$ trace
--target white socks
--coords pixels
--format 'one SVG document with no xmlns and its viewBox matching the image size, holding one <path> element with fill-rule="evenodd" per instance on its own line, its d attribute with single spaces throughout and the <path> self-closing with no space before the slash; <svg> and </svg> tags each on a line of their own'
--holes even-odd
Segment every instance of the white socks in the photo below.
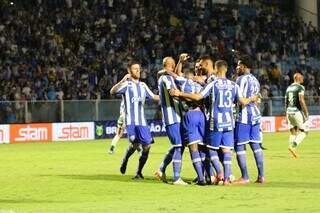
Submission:
<svg viewBox="0 0 320 213">
<path fill-rule="evenodd" d="M 112 146 L 116 147 L 117 143 L 120 139 L 119 135 L 117 133 L 112 140 L 111 145 Z"/>
<path fill-rule="evenodd" d="M 306 133 L 305 132 L 301 132 L 296 136 L 295 141 L 298 146 L 302 141 L 303 141 L 306 136 Z"/>
</svg>

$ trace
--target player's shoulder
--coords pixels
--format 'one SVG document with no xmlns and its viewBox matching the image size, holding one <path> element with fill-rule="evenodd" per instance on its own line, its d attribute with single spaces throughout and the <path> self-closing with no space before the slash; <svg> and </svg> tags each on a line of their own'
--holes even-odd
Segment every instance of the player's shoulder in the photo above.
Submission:
<svg viewBox="0 0 320 213">
<path fill-rule="evenodd" d="M 305 90 L 305 87 L 303 85 L 299 84 L 298 85 L 299 89 L 301 90 Z"/>
<path fill-rule="evenodd" d="M 236 79 L 236 83 L 237 83 L 241 82 L 247 79 L 247 76 L 245 75 L 241 75 L 237 77 L 239 78 Z"/>
<path fill-rule="evenodd" d="M 145 88 L 149 88 L 147 84 L 144 82 L 140 81 L 140 85 Z"/>
</svg>

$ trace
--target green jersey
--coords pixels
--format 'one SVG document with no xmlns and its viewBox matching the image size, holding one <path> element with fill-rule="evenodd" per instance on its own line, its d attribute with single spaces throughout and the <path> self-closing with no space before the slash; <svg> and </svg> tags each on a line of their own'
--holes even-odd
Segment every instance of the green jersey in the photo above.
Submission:
<svg viewBox="0 0 320 213">
<path fill-rule="evenodd" d="M 301 107 L 299 99 L 299 94 L 304 94 L 305 89 L 304 86 L 294 83 L 287 88 L 285 96 L 285 100 L 287 108 L 287 113 L 293 113 L 299 111 L 301 111 Z"/>
</svg>

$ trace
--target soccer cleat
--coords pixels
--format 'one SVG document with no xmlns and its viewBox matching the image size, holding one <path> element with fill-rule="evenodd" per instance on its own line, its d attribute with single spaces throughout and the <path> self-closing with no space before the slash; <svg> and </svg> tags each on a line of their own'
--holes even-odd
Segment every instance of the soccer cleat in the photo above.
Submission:
<svg viewBox="0 0 320 213">
<path fill-rule="evenodd" d="M 198 181 L 197 180 L 196 185 L 203 186 L 207 185 L 205 181 Z"/>
<path fill-rule="evenodd" d="M 296 148 L 290 147 L 288 149 L 292 156 L 297 159 L 298 157 L 298 155 L 295 149 Z"/>
<path fill-rule="evenodd" d="M 242 185 L 250 183 L 250 180 L 249 179 L 245 179 L 241 177 L 241 178 L 238 179 L 233 182 L 235 184 Z"/>
<path fill-rule="evenodd" d="M 123 162 L 121 165 L 120 170 L 121 174 L 125 174 L 127 165 L 127 162 Z"/>
<path fill-rule="evenodd" d="M 143 177 L 142 173 L 139 173 L 135 175 L 132 179 L 137 179 L 135 180 L 140 179 L 144 179 L 144 175 Z"/>
<path fill-rule="evenodd" d="M 225 186 L 229 186 L 232 185 L 231 181 L 227 180 L 225 181 L 223 181 L 223 185 Z"/>
<path fill-rule="evenodd" d="M 110 155 L 114 154 L 115 150 L 115 147 L 113 146 L 111 146 L 108 152 Z"/>
<path fill-rule="evenodd" d="M 166 174 L 164 173 L 159 170 L 154 173 L 154 174 L 157 179 L 162 181 L 166 183 L 167 183 Z"/>
<path fill-rule="evenodd" d="M 256 181 L 254 182 L 256 183 L 260 183 L 261 184 L 265 183 L 265 178 L 263 177 L 258 177 Z"/>
<path fill-rule="evenodd" d="M 224 180 L 224 177 L 222 172 L 220 173 L 215 177 L 215 181 L 214 184 L 217 185 L 222 181 Z"/>
<path fill-rule="evenodd" d="M 181 185 L 185 186 L 189 184 L 185 182 L 180 178 L 172 183 L 174 184 L 172 185 Z"/>
</svg>

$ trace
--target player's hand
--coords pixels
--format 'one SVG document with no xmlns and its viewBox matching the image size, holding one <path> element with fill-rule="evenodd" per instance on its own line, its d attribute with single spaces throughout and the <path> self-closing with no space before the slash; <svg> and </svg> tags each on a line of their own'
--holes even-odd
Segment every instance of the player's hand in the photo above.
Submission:
<svg viewBox="0 0 320 213">
<path fill-rule="evenodd" d="M 170 93 L 171 96 L 175 97 L 179 97 L 181 93 L 181 91 L 176 89 L 170 89 L 169 93 Z"/>
<path fill-rule="evenodd" d="M 183 62 L 187 61 L 190 57 L 190 55 L 186 53 L 182 53 L 180 56 L 179 61 L 183 63 Z"/>
<path fill-rule="evenodd" d="M 127 80 L 131 78 L 131 74 L 126 74 L 121 81 L 122 81 L 122 82 Z"/>
<path fill-rule="evenodd" d="M 258 102 L 259 98 L 259 96 L 258 95 L 254 95 L 250 97 L 251 102 Z"/>
<path fill-rule="evenodd" d="M 202 85 L 206 84 L 205 83 L 205 80 L 201 77 L 203 76 L 194 76 L 193 78 L 193 82 L 194 81 Z"/>
</svg>

